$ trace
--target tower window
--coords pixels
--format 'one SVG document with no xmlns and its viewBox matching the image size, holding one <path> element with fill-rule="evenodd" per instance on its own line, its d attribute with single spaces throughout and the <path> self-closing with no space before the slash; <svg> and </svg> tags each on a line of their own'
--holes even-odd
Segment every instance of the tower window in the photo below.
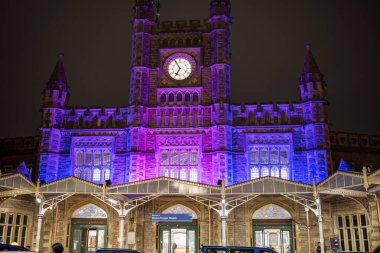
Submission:
<svg viewBox="0 0 380 253">
<path fill-rule="evenodd" d="M 106 180 L 110 178 L 111 154 L 110 150 L 104 149 L 84 148 L 86 149 L 75 150 L 74 155 L 75 161 L 73 173 L 75 177 L 81 178 L 88 181 L 101 182 L 102 180 Z"/>
</svg>

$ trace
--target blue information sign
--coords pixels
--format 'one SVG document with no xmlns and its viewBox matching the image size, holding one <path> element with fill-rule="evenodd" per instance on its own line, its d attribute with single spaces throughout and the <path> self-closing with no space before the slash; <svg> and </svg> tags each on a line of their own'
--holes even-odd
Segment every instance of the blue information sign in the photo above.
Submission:
<svg viewBox="0 0 380 253">
<path fill-rule="evenodd" d="M 153 214 L 152 215 L 152 221 L 155 222 L 192 222 L 192 214 L 190 213 L 177 214 L 165 213 L 155 213 Z"/>
</svg>

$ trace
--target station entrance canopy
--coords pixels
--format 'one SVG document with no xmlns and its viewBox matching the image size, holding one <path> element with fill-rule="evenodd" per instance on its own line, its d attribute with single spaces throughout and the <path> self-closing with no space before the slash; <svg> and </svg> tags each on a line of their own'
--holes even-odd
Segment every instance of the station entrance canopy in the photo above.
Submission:
<svg viewBox="0 0 380 253">
<path fill-rule="evenodd" d="M 318 184 L 314 183 L 310 185 L 272 177 L 264 177 L 233 185 L 225 186 L 223 181 L 220 186 L 202 184 L 163 177 L 117 185 L 107 186 L 105 182 L 101 186 L 75 177 L 69 177 L 41 185 L 38 181 L 36 185 L 21 174 L 16 174 L 0 177 L 0 200 L 23 195 L 33 195 L 39 204 L 37 239 L 36 251 L 39 252 L 41 235 L 42 220 L 45 212 L 58 203 L 74 195 L 85 195 L 92 196 L 112 207 L 120 215 L 119 245 L 121 249 L 124 245 L 124 224 L 126 216 L 131 210 L 160 196 L 185 196 L 214 210 L 219 214 L 222 225 L 222 245 L 226 245 L 226 221 L 230 212 L 237 207 L 259 196 L 279 195 L 296 202 L 305 207 L 305 212 L 311 210 L 318 219 L 321 246 L 323 250 L 323 230 L 321 201 L 326 197 L 334 195 L 348 197 L 356 200 L 374 197 L 380 192 L 380 170 L 368 175 L 365 168 L 362 173 L 348 172 L 339 171 Z"/>
</svg>

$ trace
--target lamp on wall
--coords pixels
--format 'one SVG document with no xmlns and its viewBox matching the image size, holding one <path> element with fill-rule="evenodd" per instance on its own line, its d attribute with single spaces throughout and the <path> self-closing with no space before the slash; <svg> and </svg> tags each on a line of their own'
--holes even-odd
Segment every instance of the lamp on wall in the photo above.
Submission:
<svg viewBox="0 0 380 253">
<path fill-rule="evenodd" d="M 219 179 L 217 182 L 218 187 L 219 186 L 222 186 L 223 180 Z"/>
<path fill-rule="evenodd" d="M 106 186 L 110 186 L 112 183 L 110 179 L 109 179 L 105 180 L 105 182 Z"/>
</svg>

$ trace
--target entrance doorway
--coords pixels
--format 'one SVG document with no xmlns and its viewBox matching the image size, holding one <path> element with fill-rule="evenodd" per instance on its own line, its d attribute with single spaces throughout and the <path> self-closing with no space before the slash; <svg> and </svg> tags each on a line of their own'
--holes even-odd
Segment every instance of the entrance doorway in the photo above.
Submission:
<svg viewBox="0 0 380 253">
<path fill-rule="evenodd" d="M 276 252 L 281 253 L 291 253 L 293 248 L 292 241 L 292 231 L 291 226 L 277 226 L 274 225 L 270 226 L 254 226 L 254 246 L 263 247 L 268 247 L 273 248 Z"/>
<path fill-rule="evenodd" d="M 188 225 L 190 226 L 160 226 L 160 253 L 197 253 L 198 251 L 197 233 L 196 226 Z"/>
<path fill-rule="evenodd" d="M 72 235 L 71 243 L 70 252 L 75 253 L 90 253 L 95 252 L 99 249 L 105 247 L 106 243 L 107 225 L 95 225 L 73 224 L 72 229 L 71 235 Z"/>
</svg>

